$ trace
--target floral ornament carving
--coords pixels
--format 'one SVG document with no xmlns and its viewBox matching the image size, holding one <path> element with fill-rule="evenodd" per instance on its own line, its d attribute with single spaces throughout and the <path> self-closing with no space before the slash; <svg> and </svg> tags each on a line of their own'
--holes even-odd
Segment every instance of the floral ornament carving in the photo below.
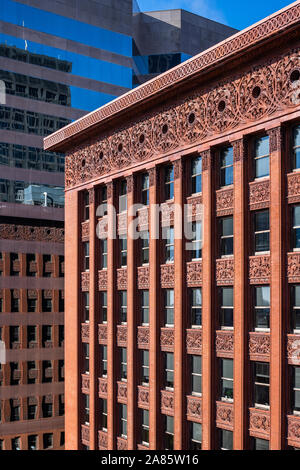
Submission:
<svg viewBox="0 0 300 470">
<path fill-rule="evenodd" d="M 270 429 L 270 415 L 269 411 L 264 411 L 253 408 L 252 408 L 248 411 L 250 411 L 250 435 L 269 439 Z"/>
<path fill-rule="evenodd" d="M 186 332 L 186 342 L 187 352 L 190 354 L 200 354 L 202 351 L 202 330 L 201 328 L 195 329 L 197 328 L 193 329 L 188 329 Z"/>
<path fill-rule="evenodd" d="M 81 428 L 81 436 L 82 442 L 83 444 L 88 446 L 89 444 L 90 434 L 89 430 L 89 426 L 86 425 L 82 425 Z"/>
<path fill-rule="evenodd" d="M 253 182 L 249 183 L 249 197 L 250 209 L 253 210 L 265 208 L 269 207 L 270 201 L 270 180 L 266 180 L 262 182 Z"/>
<path fill-rule="evenodd" d="M 206 120 L 206 103 L 203 97 L 195 95 L 195 96 L 179 105 L 177 111 L 178 115 L 179 127 L 179 132 L 183 141 L 191 143 L 203 138 L 206 136 L 207 132 L 205 124 Z"/>
<path fill-rule="evenodd" d="M 127 268 L 121 268 L 117 270 L 117 286 L 118 290 L 126 290 L 127 288 Z"/>
<path fill-rule="evenodd" d="M 244 160 L 245 158 L 246 151 L 245 146 L 245 139 L 239 139 L 239 140 L 232 142 L 234 158 L 234 162 L 239 162 Z"/>
<path fill-rule="evenodd" d="M 193 421 L 200 422 L 202 421 L 202 398 L 198 397 L 191 396 L 187 396 L 187 417 L 188 419 Z"/>
<path fill-rule="evenodd" d="M 138 386 L 138 406 L 145 409 L 149 409 L 150 397 L 150 395 L 149 388 L 144 386 Z"/>
<path fill-rule="evenodd" d="M 122 346 L 126 347 L 127 343 L 127 326 L 117 325 L 117 342 L 118 346 Z"/>
<path fill-rule="evenodd" d="M 291 282 L 300 282 L 300 253 L 288 253 L 287 273 L 288 281 Z"/>
<path fill-rule="evenodd" d="M 107 290 L 107 285 L 108 287 L 107 281 L 108 283 L 107 276 L 107 270 L 102 270 L 98 271 L 98 287 L 99 291 L 103 290 Z"/>
<path fill-rule="evenodd" d="M 82 374 L 82 393 L 87 393 L 85 394 L 89 393 L 90 383 L 90 377 L 88 375 Z"/>
<path fill-rule="evenodd" d="M 296 447 L 300 447 L 300 417 L 292 415 L 291 415 L 289 416 L 288 417 L 288 437 L 289 445 L 293 445 Z"/>
<path fill-rule="evenodd" d="M 290 107 L 292 107 L 299 104 L 299 89 L 300 83 L 298 73 L 296 73 L 300 71 L 300 59 L 298 51 L 294 51 L 282 57 L 278 62 L 275 67 L 275 76 L 278 77 L 275 83 L 275 96 L 277 103 Z"/>
<path fill-rule="evenodd" d="M 188 207 L 188 211 L 187 216 L 189 221 L 192 221 L 201 220 L 203 216 L 202 195 L 201 196 L 191 197 L 187 198 Z"/>
<path fill-rule="evenodd" d="M 277 128 L 270 129 L 268 132 L 270 144 L 270 153 L 281 150 L 282 144 L 282 128 L 280 127 L 275 127 Z"/>
<path fill-rule="evenodd" d="M 173 416 L 174 414 L 174 392 L 167 391 L 165 390 L 161 390 L 161 413 L 164 414 Z"/>
<path fill-rule="evenodd" d="M 173 351 L 174 349 L 174 329 L 172 328 L 161 328 L 160 342 L 161 350 L 166 351 Z"/>
<path fill-rule="evenodd" d="M 125 403 L 127 402 L 127 383 L 125 382 L 117 382 L 117 396 L 118 402 Z"/>
<path fill-rule="evenodd" d="M 132 147 L 132 152 L 135 157 L 138 161 L 143 161 L 147 159 L 151 154 L 153 152 L 151 135 L 152 133 L 152 125 L 151 120 L 145 119 L 136 124 L 138 125 L 133 128 L 131 139 Z"/>
<path fill-rule="evenodd" d="M 89 324 L 87 323 L 82 323 L 81 326 L 81 337 L 83 342 L 89 342 Z"/>
<path fill-rule="evenodd" d="M 268 361 L 270 356 L 270 351 L 271 345 L 270 338 L 270 334 L 265 333 L 253 332 L 249 332 L 249 354 L 252 360 L 257 360 Z"/>
<path fill-rule="evenodd" d="M 117 450 L 127 450 L 128 447 L 127 440 L 123 438 L 119 437 L 117 437 Z"/>
<path fill-rule="evenodd" d="M 270 256 L 253 256 L 249 258 L 249 274 L 250 284 L 261 284 L 270 282 L 271 271 L 270 260 Z"/>
<path fill-rule="evenodd" d="M 233 357 L 234 349 L 234 335 L 232 331 L 217 331 L 216 334 L 216 352 L 217 356 L 224 357 Z"/>
<path fill-rule="evenodd" d="M 178 138 L 177 125 L 178 119 L 177 114 L 175 108 L 170 108 L 160 113 L 157 113 L 153 120 L 152 127 L 153 145 L 157 153 L 158 152 L 165 152 L 170 150 L 174 148 L 178 145 Z"/>
<path fill-rule="evenodd" d="M 188 263 L 187 264 L 187 275 L 186 273 L 187 279 L 187 283 L 188 287 L 194 287 L 201 286 L 202 282 L 202 262 L 190 262 Z"/>
<path fill-rule="evenodd" d="M 105 324 L 99 324 L 98 327 L 98 338 L 99 344 L 106 344 L 107 342 L 107 325 Z"/>
<path fill-rule="evenodd" d="M 166 265 L 161 265 L 161 287 L 164 288 L 173 288 L 174 286 L 175 273 L 174 270 L 174 264 L 164 264 Z"/>
<path fill-rule="evenodd" d="M 210 132 L 223 132 L 230 128 L 234 128 L 238 122 L 237 109 L 238 111 L 238 96 L 236 87 L 234 83 L 227 82 L 208 93 L 206 110 L 207 116 L 207 126 L 210 130 Z"/>
<path fill-rule="evenodd" d="M 217 402 L 216 405 L 216 422 L 217 426 L 223 428 L 231 430 L 233 429 L 234 421 L 234 409 L 233 404 L 226 403 L 222 402 Z"/>
<path fill-rule="evenodd" d="M 103 431 L 98 431 L 98 438 L 99 450 L 106 449 L 107 449 L 108 445 L 108 437 L 107 432 Z"/>
<path fill-rule="evenodd" d="M 105 378 L 99 378 L 99 397 L 103 397 L 105 398 L 107 397 L 108 389 L 107 379 Z"/>
<path fill-rule="evenodd" d="M 230 258 L 226 259 L 220 259 L 216 260 L 216 276 L 217 284 L 220 285 L 233 284 L 234 280 L 234 260 L 233 258 Z"/>
<path fill-rule="evenodd" d="M 89 291 L 89 272 L 82 272 L 81 275 L 81 289 L 84 293 L 85 292 Z"/>
<path fill-rule="evenodd" d="M 292 364 L 297 366 L 300 365 L 300 340 L 299 335 L 293 335 L 289 334 L 287 338 L 287 356 L 289 364 Z"/>
<path fill-rule="evenodd" d="M 145 326 L 138 326 L 137 337 L 137 341 L 138 347 L 144 349 L 148 349 L 150 344 L 150 332 L 149 327 Z"/>
<path fill-rule="evenodd" d="M 20 240 L 49 242 L 62 243 L 64 242 L 64 229 L 60 228 L 50 227 L 44 227 L 26 226 L 10 224 L 0 224 L 0 239 Z"/>
<path fill-rule="evenodd" d="M 295 203 L 300 202 L 300 173 L 294 173 L 287 175 L 288 189 L 288 202 L 291 203 Z"/>
<path fill-rule="evenodd" d="M 233 189 L 227 189 L 223 190 L 224 189 L 216 191 L 216 208 L 217 216 L 224 216 L 229 215 L 233 213 L 234 200 Z"/>
<path fill-rule="evenodd" d="M 138 289 L 149 289 L 150 284 L 150 280 L 149 278 L 150 274 L 150 270 L 149 266 L 139 266 L 138 269 Z"/>
<path fill-rule="evenodd" d="M 240 85 L 239 94 L 240 102 L 239 111 L 241 119 L 253 121 L 260 119 L 264 116 L 272 113 L 275 109 L 275 104 L 273 96 L 273 90 L 274 72 L 272 67 L 264 67 L 264 73 L 261 73 L 261 68 L 255 67 L 252 71 L 246 74 L 241 81 Z"/>
</svg>

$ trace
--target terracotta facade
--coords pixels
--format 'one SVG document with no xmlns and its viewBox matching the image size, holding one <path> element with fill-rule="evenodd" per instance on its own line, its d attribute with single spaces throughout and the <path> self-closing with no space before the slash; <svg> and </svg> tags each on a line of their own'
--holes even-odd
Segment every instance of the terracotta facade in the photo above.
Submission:
<svg viewBox="0 0 300 470">
<path fill-rule="evenodd" d="M 292 320 L 297 313 L 292 299 L 300 281 L 299 254 L 292 234 L 298 232 L 293 216 L 300 201 L 300 178 L 295 137 L 300 121 L 300 4 L 299 0 L 290 6 L 118 99 L 45 139 L 45 149 L 67 151 L 66 173 L 66 449 L 117 449 L 160 449 L 223 448 L 246 449 L 300 447 L 300 422 L 297 386 L 300 334 Z M 139 230 L 149 231 L 149 263 L 141 263 L 142 243 L 127 236 L 127 262 L 122 264 L 122 237 L 128 230 L 133 218 L 129 210 L 117 214 L 117 239 L 111 237 L 114 215 L 110 205 L 103 225 L 107 243 L 106 252 L 95 232 L 101 218 L 95 213 L 103 200 L 120 209 L 123 183 L 127 183 L 127 208 L 141 201 L 142 179 L 148 173 L 148 208 L 139 213 Z M 202 254 L 195 259 L 186 248 L 186 239 L 176 236 L 171 243 L 173 256 L 166 261 L 166 241 L 152 237 L 157 223 L 151 208 L 161 203 L 160 231 L 166 224 L 166 210 L 170 208 L 170 224 L 176 231 L 184 216 L 175 208 L 191 205 L 190 223 L 202 220 Z M 202 288 L 202 323 L 192 322 L 191 290 Z M 201 159 L 201 192 L 193 193 L 191 162 L 196 158 Z M 172 198 L 166 200 L 166 173 L 172 164 Z M 148 321 L 144 321 L 143 291 L 149 294 Z M 221 166 L 221 157 L 230 147 L 233 162 Z M 232 232 L 224 234 L 221 228 L 226 221 L 232 224 Z M 258 228 L 260 217 L 269 222 L 264 229 Z M 85 317 L 87 292 L 89 296 L 89 318 Z M 232 296 L 232 305 L 221 300 L 227 295 Z M 165 304 L 167 295 L 173 296 L 173 305 Z M 267 152 L 259 154 L 257 148 L 264 144 Z M 221 173 L 230 179 L 221 185 Z M 144 368 L 149 370 L 149 381 L 145 380 Z M 198 204 L 203 204 L 203 215 L 197 211 Z M 164 318 L 173 309 L 171 321 Z M 89 210 L 87 218 L 86 207 L 87 194 Z M 232 247 L 227 253 L 221 246 Z"/>
</svg>

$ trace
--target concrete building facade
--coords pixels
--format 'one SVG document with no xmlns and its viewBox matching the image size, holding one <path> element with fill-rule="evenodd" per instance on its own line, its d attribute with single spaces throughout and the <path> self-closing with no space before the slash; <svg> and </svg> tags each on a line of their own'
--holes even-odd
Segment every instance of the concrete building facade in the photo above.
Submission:
<svg viewBox="0 0 300 470">
<path fill-rule="evenodd" d="M 66 448 L 71 449 L 271 449 L 300 448 L 299 385 L 299 205 L 300 201 L 299 176 L 300 1 L 291 5 L 141 86 L 80 120 L 45 138 L 45 150 L 66 152 L 66 317 Z M 194 228 L 191 240 L 177 232 L 184 217 L 180 210 L 185 204 L 191 207 L 188 221 Z M 138 230 L 145 235 L 136 241 L 129 233 L 134 214 L 129 210 L 133 203 L 142 203 L 138 213 Z M 162 205 L 159 222 L 153 214 L 155 204 Z M 117 212 L 117 228 L 115 237 L 113 206 Z M 157 229 L 167 234 L 156 239 L 153 235 Z M 107 204 L 106 214 L 97 209 L 101 203 Z M 186 241 L 192 241 L 193 249 L 187 249 Z"/>
</svg>

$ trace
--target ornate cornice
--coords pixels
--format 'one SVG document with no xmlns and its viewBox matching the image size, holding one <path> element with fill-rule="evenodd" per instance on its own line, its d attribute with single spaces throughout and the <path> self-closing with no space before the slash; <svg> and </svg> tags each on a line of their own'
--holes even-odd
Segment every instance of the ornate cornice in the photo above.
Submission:
<svg viewBox="0 0 300 470">
<path fill-rule="evenodd" d="M 119 113 L 134 107 L 145 101 L 163 94 L 166 90 L 180 85 L 183 81 L 203 75 L 208 71 L 221 65 L 226 60 L 238 55 L 252 47 L 254 47 L 275 35 L 293 28 L 299 23 L 300 15 L 300 5 L 298 0 L 297 2 L 279 11 L 248 28 L 234 35 L 222 42 L 199 54 L 169 71 L 129 92 L 123 95 L 110 103 L 83 117 L 73 123 L 45 138 L 44 143 L 45 149 L 62 149 L 63 145 L 75 135 L 83 132 L 110 119 Z M 140 144 L 147 145 L 142 137 L 143 133 L 140 133 Z M 221 104 L 222 100 L 218 104 L 220 109 Z"/>
</svg>

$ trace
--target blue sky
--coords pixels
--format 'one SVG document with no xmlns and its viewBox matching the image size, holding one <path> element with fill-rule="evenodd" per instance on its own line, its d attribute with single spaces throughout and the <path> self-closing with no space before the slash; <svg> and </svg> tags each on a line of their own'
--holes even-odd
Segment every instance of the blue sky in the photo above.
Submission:
<svg viewBox="0 0 300 470">
<path fill-rule="evenodd" d="M 278 10 L 293 2 L 289 0 L 218 0 L 138 0 L 141 11 L 145 11 L 182 8 L 192 12 L 223 23 L 238 29 L 242 29 L 260 20 Z"/>
</svg>

